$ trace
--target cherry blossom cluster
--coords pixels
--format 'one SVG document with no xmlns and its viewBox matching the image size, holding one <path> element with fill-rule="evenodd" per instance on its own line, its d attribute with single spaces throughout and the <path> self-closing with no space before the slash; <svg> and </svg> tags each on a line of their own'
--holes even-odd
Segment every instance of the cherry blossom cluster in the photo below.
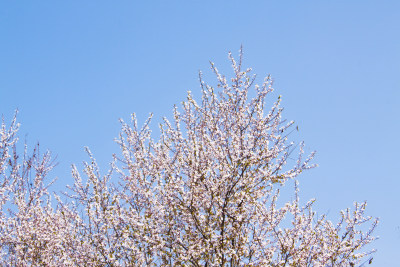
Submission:
<svg viewBox="0 0 400 267">
<path fill-rule="evenodd" d="M 270 109 L 265 106 L 273 90 L 270 76 L 259 86 L 250 69 L 242 69 L 242 51 L 238 62 L 229 54 L 234 74 L 231 80 L 222 75 L 211 62 L 211 68 L 216 77 L 216 86 L 208 85 L 200 74 L 202 98 L 198 101 L 189 93 L 181 108 L 174 107 L 172 120 L 164 119 L 160 126 L 159 140 L 153 140 L 150 125 L 151 117 L 140 128 L 134 114 L 130 124 L 121 120 L 122 130 L 116 141 L 122 151 L 114 157 L 107 174 L 102 174 L 90 150 L 86 149 L 90 159 L 81 172 L 76 166 L 72 167 L 73 184 L 64 196 L 50 193 L 48 187 L 54 182 L 47 180 L 48 174 L 54 165 L 50 153 L 41 154 L 38 145 L 30 154 L 26 148 L 22 155 L 17 154 L 18 126 L 15 118 L 8 127 L 3 120 L 0 131 L 0 260 L 2 265 L 26 266 L 354 266 L 370 260 L 370 254 L 375 251 L 364 247 L 377 238 L 371 235 L 379 221 L 364 214 L 367 203 L 355 203 L 354 208 L 342 211 L 338 223 L 333 223 L 324 216 L 317 216 L 313 208 L 314 199 L 301 205 L 296 177 L 303 171 L 313 167 L 311 163 L 314 153 L 304 159 L 303 144 L 297 145 L 289 140 L 289 135 L 293 130 L 293 122 L 283 120 L 280 96 Z M 291 180 L 295 182 L 294 197 L 286 202 L 279 198 L 279 190 Z M 292 160 L 293 153 L 298 153 L 298 160 Z"/>
</svg>

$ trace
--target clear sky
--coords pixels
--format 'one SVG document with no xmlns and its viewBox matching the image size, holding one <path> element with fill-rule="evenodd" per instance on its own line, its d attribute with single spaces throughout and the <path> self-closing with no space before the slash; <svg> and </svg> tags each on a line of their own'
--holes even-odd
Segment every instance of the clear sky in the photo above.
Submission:
<svg viewBox="0 0 400 267">
<path fill-rule="evenodd" d="M 64 185 L 72 183 L 69 164 L 87 160 L 82 147 L 89 146 L 105 172 L 112 153 L 119 152 L 113 141 L 119 131 L 118 118 L 128 119 L 132 112 L 137 113 L 140 123 L 153 111 L 156 122 L 163 116 L 170 116 L 173 106 L 185 99 L 187 90 L 199 93 L 198 70 L 209 73 L 209 59 L 230 76 L 227 52 L 231 51 L 236 54 L 242 43 L 244 47 L 245 65 L 253 68 L 260 78 L 270 73 L 274 79 L 275 97 L 282 94 L 285 118 L 295 120 L 300 130 L 294 138 L 306 141 L 308 151 L 317 150 L 316 162 L 320 166 L 300 176 L 301 200 L 317 197 L 317 208 L 320 213 L 328 212 L 330 217 L 339 218 L 339 211 L 352 205 L 353 201 L 369 201 L 367 213 L 381 218 L 381 222 L 376 233 L 381 238 L 373 244 L 378 250 L 374 257 L 374 266 L 399 266 L 400 242 L 400 180 L 398 159 L 400 123 L 400 1 L 394 1 L 192 1 L 0 1 L 0 112 L 9 122 L 15 109 L 19 108 L 20 136 L 31 145 L 38 141 L 57 155 L 59 164 L 51 175 L 60 177 L 54 191 L 62 190 Z"/>
</svg>

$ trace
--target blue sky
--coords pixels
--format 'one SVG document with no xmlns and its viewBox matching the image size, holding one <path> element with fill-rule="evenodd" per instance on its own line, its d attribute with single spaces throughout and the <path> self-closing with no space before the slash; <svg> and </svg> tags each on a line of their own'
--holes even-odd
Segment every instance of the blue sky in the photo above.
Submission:
<svg viewBox="0 0 400 267">
<path fill-rule="evenodd" d="M 112 1 L 1 1 L 0 6 L 0 111 L 9 122 L 16 107 L 20 112 L 18 118 L 22 125 L 20 136 L 31 145 L 38 141 L 57 155 L 59 164 L 51 175 L 60 177 L 54 190 L 62 190 L 66 184 L 71 184 L 70 165 L 87 159 L 82 147 L 89 146 L 105 172 L 112 153 L 119 152 L 113 141 L 119 131 L 119 117 L 128 120 L 131 113 L 135 111 L 141 123 L 153 111 L 156 121 L 171 114 L 172 107 L 185 99 L 187 90 L 199 93 L 198 70 L 209 73 L 209 60 L 213 61 L 224 73 L 231 74 L 226 52 L 237 53 L 240 45 L 244 46 L 245 65 L 252 68 L 260 79 L 270 73 L 274 79 L 275 96 L 282 95 L 286 118 L 295 120 L 300 130 L 294 138 L 305 141 L 308 151 L 317 150 L 316 162 L 320 166 L 300 176 L 301 197 L 304 201 L 316 196 L 318 211 L 338 219 L 338 211 L 350 206 L 355 201 L 368 201 L 368 214 L 379 217 L 381 222 L 376 233 L 381 238 L 373 245 L 379 250 L 374 256 L 375 266 L 397 266 L 400 249 L 400 176 L 398 170 L 400 95 L 400 1 L 374 1 Z"/>
</svg>

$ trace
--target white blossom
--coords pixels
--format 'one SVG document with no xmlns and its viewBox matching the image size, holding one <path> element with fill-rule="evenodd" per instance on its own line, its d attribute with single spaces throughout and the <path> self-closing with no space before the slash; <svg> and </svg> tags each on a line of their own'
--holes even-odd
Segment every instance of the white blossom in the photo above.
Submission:
<svg viewBox="0 0 400 267">
<path fill-rule="evenodd" d="M 355 266 L 365 261 L 373 251 L 363 248 L 376 238 L 371 235 L 378 221 L 364 215 L 366 203 L 355 203 L 354 209 L 342 211 L 339 222 L 333 223 L 323 215 L 318 217 L 312 207 L 315 200 L 311 200 L 304 205 L 300 203 L 298 184 L 295 180 L 294 199 L 278 205 L 279 189 L 303 171 L 313 167 L 311 163 L 314 153 L 303 160 L 304 144 L 300 144 L 298 158 L 290 167 L 296 146 L 288 137 L 295 122 L 286 123 L 282 118 L 281 98 L 279 97 L 269 111 L 265 108 L 266 99 L 273 92 L 270 76 L 260 85 L 255 84 L 255 76 L 250 74 L 251 69 L 242 69 L 242 51 L 238 62 L 229 54 L 235 76 L 228 80 L 211 62 L 211 68 L 217 79 L 217 86 L 208 85 L 200 75 L 202 98 L 198 101 L 193 98 L 190 91 L 181 109 L 174 107 L 172 122 L 165 118 L 160 127 L 161 134 L 158 140 L 152 140 L 150 126 L 151 116 L 140 129 L 134 114 L 130 125 L 121 120 L 122 130 L 116 141 L 121 150 L 119 156 L 115 156 L 108 172 L 102 175 L 94 157 L 88 148 L 89 161 L 84 164 L 83 176 L 76 166 L 72 166 L 73 185 L 69 187 L 68 200 L 48 193 L 49 182 L 45 179 L 53 166 L 50 153 L 40 154 L 38 145 L 30 156 L 26 151 L 19 157 L 16 148 L 18 126 L 15 117 L 8 128 L 3 120 L 0 131 L 0 260 L 2 265 L 26 266 Z"/>
</svg>

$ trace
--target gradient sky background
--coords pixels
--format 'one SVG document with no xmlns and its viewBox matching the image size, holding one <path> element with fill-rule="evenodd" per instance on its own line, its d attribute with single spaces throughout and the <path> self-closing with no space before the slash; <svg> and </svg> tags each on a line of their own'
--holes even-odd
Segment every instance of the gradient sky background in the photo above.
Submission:
<svg viewBox="0 0 400 267">
<path fill-rule="evenodd" d="M 112 154 L 119 151 L 113 141 L 119 131 L 119 117 L 128 120 L 132 111 L 138 114 L 139 122 L 143 122 L 150 112 L 154 112 L 156 123 L 163 116 L 170 116 L 173 106 L 185 99 L 187 89 L 199 95 L 198 70 L 210 73 L 208 60 L 212 60 L 226 75 L 231 75 L 226 53 L 231 50 L 236 56 L 240 45 L 244 46 L 245 66 L 252 67 L 261 82 L 263 77 L 270 73 L 274 79 L 275 92 L 271 100 L 282 94 L 285 118 L 295 120 L 300 130 L 293 138 L 306 141 L 307 151 L 317 150 L 316 162 L 320 166 L 300 176 L 301 198 L 304 202 L 313 197 L 317 198 L 316 210 L 338 220 L 340 210 L 352 206 L 353 201 L 368 201 L 367 214 L 380 217 L 381 222 L 376 232 L 381 238 L 372 245 L 379 250 L 374 256 L 374 266 L 399 266 L 400 244 L 400 177 L 399 172 L 400 58 L 400 1 L 148 1 L 97 1 L 0 1 L 0 112 L 9 123 L 16 108 L 20 111 L 18 119 L 21 124 L 20 137 L 32 145 L 37 141 L 57 155 L 59 164 L 51 175 L 60 178 L 52 190 L 59 191 L 67 184 L 71 184 L 70 165 L 88 159 L 82 148 L 89 145 L 105 173 Z"/>
</svg>

